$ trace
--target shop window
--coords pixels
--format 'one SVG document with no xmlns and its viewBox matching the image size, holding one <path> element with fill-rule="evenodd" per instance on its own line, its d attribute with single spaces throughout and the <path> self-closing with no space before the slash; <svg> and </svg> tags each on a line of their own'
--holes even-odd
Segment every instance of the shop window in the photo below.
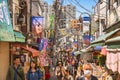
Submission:
<svg viewBox="0 0 120 80">
<path fill-rule="evenodd" d="M 106 28 L 105 19 L 101 19 L 101 23 L 103 27 L 104 30 Z"/>
</svg>

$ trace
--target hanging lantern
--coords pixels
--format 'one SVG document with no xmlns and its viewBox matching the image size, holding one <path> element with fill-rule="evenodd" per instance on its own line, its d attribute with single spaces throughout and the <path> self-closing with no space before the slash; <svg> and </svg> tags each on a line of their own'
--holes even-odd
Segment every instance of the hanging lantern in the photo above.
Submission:
<svg viewBox="0 0 120 80">
<path fill-rule="evenodd" d="M 107 54 L 107 49 L 104 47 L 101 49 L 101 53 L 99 53 L 106 56 Z"/>
</svg>

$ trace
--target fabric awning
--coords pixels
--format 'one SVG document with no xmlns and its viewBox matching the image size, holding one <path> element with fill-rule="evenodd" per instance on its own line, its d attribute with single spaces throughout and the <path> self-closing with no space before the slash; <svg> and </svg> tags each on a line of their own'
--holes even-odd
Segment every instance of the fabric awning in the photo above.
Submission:
<svg viewBox="0 0 120 80">
<path fill-rule="evenodd" d="M 86 48 L 81 50 L 80 51 L 84 53 L 93 51 L 94 47 L 93 49 L 93 46 L 90 46 Z"/>
<path fill-rule="evenodd" d="M 93 44 L 94 44 L 102 42 L 103 42 L 104 44 L 105 40 L 108 40 L 106 39 L 113 35 L 117 32 L 120 31 L 120 29 L 116 29 L 116 30 L 110 32 L 102 36 L 101 36 L 96 40 L 90 43 Z"/>
<path fill-rule="evenodd" d="M 94 47 L 97 46 L 104 46 L 106 44 L 103 42 L 99 42 L 99 43 L 92 44 L 90 45 Z"/>
<path fill-rule="evenodd" d="M 120 36 L 110 39 L 107 40 L 106 43 L 115 42 L 120 42 Z"/>
<path fill-rule="evenodd" d="M 18 42 L 25 42 L 25 38 L 22 33 L 19 32 L 14 30 L 15 41 Z"/>
<path fill-rule="evenodd" d="M 106 43 L 109 49 L 113 49 L 120 48 L 120 36 L 110 39 L 107 40 Z"/>
<path fill-rule="evenodd" d="M 82 54 L 82 52 L 81 51 L 78 51 L 74 52 L 75 57 L 76 56 L 80 54 Z"/>
<path fill-rule="evenodd" d="M 39 56 L 40 52 L 40 51 L 37 50 L 30 47 L 22 46 L 20 47 L 32 53 L 32 56 L 35 57 Z"/>
<path fill-rule="evenodd" d="M 110 45 L 109 44 L 108 49 L 113 49 L 120 48 L 120 44 L 118 45 Z"/>
<path fill-rule="evenodd" d="M 110 43 L 106 43 L 108 49 L 113 49 L 120 48 L 120 43 L 118 42 L 108 42 Z"/>
</svg>

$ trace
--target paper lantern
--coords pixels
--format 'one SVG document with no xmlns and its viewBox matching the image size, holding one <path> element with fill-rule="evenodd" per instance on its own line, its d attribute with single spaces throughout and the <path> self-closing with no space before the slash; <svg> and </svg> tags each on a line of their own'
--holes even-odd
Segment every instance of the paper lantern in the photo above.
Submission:
<svg viewBox="0 0 120 80">
<path fill-rule="evenodd" d="M 107 55 L 107 50 L 104 46 L 101 50 L 101 53 L 99 54 L 106 55 Z"/>
</svg>

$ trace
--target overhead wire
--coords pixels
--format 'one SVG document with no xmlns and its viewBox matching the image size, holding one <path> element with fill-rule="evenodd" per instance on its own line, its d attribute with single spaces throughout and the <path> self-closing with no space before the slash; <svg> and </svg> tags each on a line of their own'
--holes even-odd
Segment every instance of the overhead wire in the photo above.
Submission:
<svg viewBox="0 0 120 80">
<path fill-rule="evenodd" d="M 95 0 L 92 0 L 96 3 L 99 3 Z"/>
<path fill-rule="evenodd" d="M 83 6 L 76 0 L 73 1 L 73 0 L 70 1 L 72 2 L 76 5 L 77 5 L 86 11 L 90 13 L 92 13 L 92 12 Z M 75 2 L 74 3 L 74 1 L 75 1 Z"/>
<path fill-rule="evenodd" d="M 76 6 L 72 4 L 70 0 L 68 0 L 68 1 L 71 5 Z M 82 13 L 82 12 L 76 9 L 77 12 Z"/>
</svg>

